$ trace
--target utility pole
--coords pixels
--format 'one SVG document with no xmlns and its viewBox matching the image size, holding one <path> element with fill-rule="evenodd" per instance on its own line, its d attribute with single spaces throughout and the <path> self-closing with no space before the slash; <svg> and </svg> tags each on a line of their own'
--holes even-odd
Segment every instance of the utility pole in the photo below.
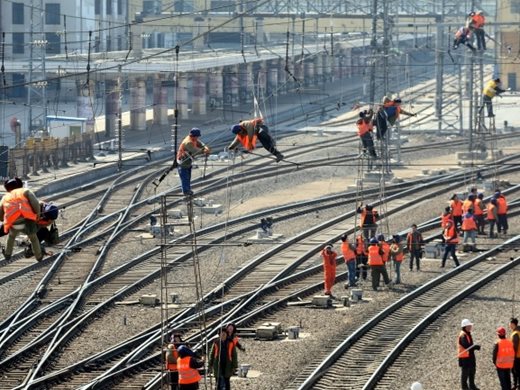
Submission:
<svg viewBox="0 0 520 390">
<path fill-rule="evenodd" d="M 388 12 L 388 1 L 383 1 L 383 84 L 384 92 L 383 90 L 384 95 L 388 94 L 389 90 L 389 74 L 388 70 L 389 62 L 388 58 L 389 54 L 389 31 L 390 25 L 389 27 Z"/>
<path fill-rule="evenodd" d="M 43 43 L 41 47 L 42 53 L 42 64 L 41 62 L 42 70 L 42 80 L 46 80 L 46 50 L 48 42 L 46 40 L 45 31 L 45 15 L 44 0 L 40 0 L 41 18 L 41 23 L 42 35 L 41 40 L 42 38 Z M 47 117 L 48 113 L 47 106 L 47 92 L 46 94 L 47 85 L 45 81 L 42 85 L 42 94 L 43 116 L 44 130 L 47 130 Z"/>
<path fill-rule="evenodd" d="M 470 101 L 469 108 L 469 151 L 473 151 L 474 124 L 475 126 L 474 118 L 476 117 L 475 113 L 477 108 L 475 103 L 477 103 L 478 97 L 475 100 L 474 95 L 474 61 L 475 55 L 473 51 L 469 56 L 470 60 L 469 65 L 469 85 L 468 92 Z M 475 0 L 471 0 L 471 11 L 475 10 Z"/>
<path fill-rule="evenodd" d="M 370 104 L 374 104 L 375 100 L 376 86 L 376 82 L 375 78 L 376 74 L 376 66 L 377 44 L 377 8 L 378 4 L 377 0 L 372 0 L 372 21 L 371 44 L 371 60 L 369 92 L 369 100 Z"/>
<path fill-rule="evenodd" d="M 437 118 L 438 124 L 437 134 L 440 135 L 442 129 L 443 111 L 443 84 L 444 62 L 444 51 L 443 47 L 444 27 L 445 0 L 442 0 L 441 7 L 441 14 L 436 17 L 437 26 L 436 29 L 436 59 L 435 63 L 436 67 L 436 87 L 435 110 L 435 114 Z"/>
<path fill-rule="evenodd" d="M 33 0 L 31 0 L 30 11 L 30 28 L 29 43 L 30 41 L 29 47 L 30 51 L 29 62 L 29 82 L 27 94 L 27 103 L 29 111 L 28 114 L 28 132 L 29 134 L 32 128 L 33 114 L 32 107 L 33 73 L 33 66 L 34 44 L 33 45 L 34 37 L 34 16 L 33 18 L 34 11 L 34 7 Z"/>
</svg>

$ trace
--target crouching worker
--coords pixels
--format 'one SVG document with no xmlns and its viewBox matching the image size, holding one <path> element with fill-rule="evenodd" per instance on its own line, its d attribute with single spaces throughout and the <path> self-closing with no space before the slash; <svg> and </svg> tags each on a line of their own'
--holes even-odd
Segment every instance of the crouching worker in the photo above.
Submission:
<svg viewBox="0 0 520 390">
<path fill-rule="evenodd" d="M 40 243 L 41 250 L 44 255 L 52 255 L 52 253 L 46 251 L 43 244 L 50 246 L 55 245 L 59 242 L 59 232 L 55 222 L 59 214 L 59 210 L 57 206 L 49 203 L 41 202 L 40 207 L 41 212 L 40 217 L 37 222 L 38 229 L 37 232 L 37 236 Z M 24 256 L 28 258 L 33 256 L 33 251 L 30 245 L 24 251 Z"/>
<path fill-rule="evenodd" d="M 9 260 L 12 255 L 16 236 L 20 233 L 25 233 L 30 240 L 33 252 L 37 261 L 41 261 L 43 256 L 37 234 L 38 227 L 37 222 L 40 211 L 40 204 L 34 193 L 28 189 L 23 188 L 23 184 L 20 178 L 8 179 L 4 184 L 5 189 L 7 192 L 0 202 L 0 217 L 3 221 L 3 228 L 5 233 L 8 233 L 8 237 L 5 250 L 3 252 L 5 259 Z"/>
<path fill-rule="evenodd" d="M 232 133 L 235 134 L 235 138 L 229 146 L 228 149 L 233 150 L 237 148 L 241 144 L 246 151 L 253 151 L 256 147 L 256 141 L 259 140 L 263 147 L 270 153 L 276 157 L 276 162 L 280 161 L 285 157 L 275 148 L 275 142 L 269 133 L 268 127 L 264 125 L 262 118 L 254 118 L 256 119 L 242 121 L 231 128 Z"/>
</svg>

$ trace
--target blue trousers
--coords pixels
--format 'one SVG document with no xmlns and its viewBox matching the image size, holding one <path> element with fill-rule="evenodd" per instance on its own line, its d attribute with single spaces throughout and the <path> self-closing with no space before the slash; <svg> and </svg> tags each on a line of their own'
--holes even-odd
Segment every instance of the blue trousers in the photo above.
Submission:
<svg viewBox="0 0 520 390">
<path fill-rule="evenodd" d="M 347 262 L 346 261 L 347 271 L 348 271 L 349 285 L 350 287 L 355 286 L 356 282 L 356 260 L 351 260 Z"/>
<path fill-rule="evenodd" d="M 394 265 L 396 277 L 395 283 L 398 284 L 402 283 L 401 282 L 401 274 L 400 270 L 401 266 L 401 261 L 395 261 L 394 259 Z"/>
<path fill-rule="evenodd" d="M 191 191 L 191 177 L 192 167 L 186 167 L 178 166 L 178 171 L 181 182 L 182 193 L 183 192 L 185 194 Z"/>
</svg>

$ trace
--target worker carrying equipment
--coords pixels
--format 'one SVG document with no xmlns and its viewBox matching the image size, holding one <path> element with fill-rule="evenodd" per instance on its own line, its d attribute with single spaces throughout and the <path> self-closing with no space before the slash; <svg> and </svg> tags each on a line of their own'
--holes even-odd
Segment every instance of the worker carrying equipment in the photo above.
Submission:
<svg viewBox="0 0 520 390">
<path fill-rule="evenodd" d="M 241 122 L 231 127 L 232 133 L 235 134 L 235 138 L 229 146 L 228 150 L 234 150 L 241 144 L 246 151 L 253 151 L 256 147 L 256 141 L 259 140 L 265 149 L 276 157 L 276 162 L 281 161 L 284 157 L 276 148 L 274 139 L 270 135 L 268 127 L 264 123 L 262 118 L 255 118 L 255 119 L 239 121 Z"/>
</svg>

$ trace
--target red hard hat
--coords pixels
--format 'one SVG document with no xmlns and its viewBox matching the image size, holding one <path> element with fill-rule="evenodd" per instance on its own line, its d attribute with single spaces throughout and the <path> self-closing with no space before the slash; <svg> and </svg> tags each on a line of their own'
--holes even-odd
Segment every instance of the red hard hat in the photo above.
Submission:
<svg viewBox="0 0 520 390">
<path fill-rule="evenodd" d="M 506 329 L 503 327 L 498 327 L 496 331 L 498 336 L 505 336 L 506 334 Z"/>
</svg>

